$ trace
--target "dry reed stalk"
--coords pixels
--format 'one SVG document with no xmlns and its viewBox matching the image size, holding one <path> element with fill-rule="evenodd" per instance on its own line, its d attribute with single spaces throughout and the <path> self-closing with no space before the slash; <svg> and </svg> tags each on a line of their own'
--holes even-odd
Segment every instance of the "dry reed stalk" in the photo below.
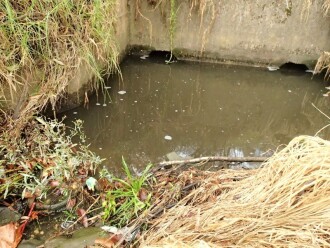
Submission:
<svg viewBox="0 0 330 248">
<path fill-rule="evenodd" d="M 319 58 L 315 67 L 314 72 L 315 73 L 320 73 L 324 70 L 326 71 L 325 78 L 328 79 L 330 78 L 330 52 L 323 52 L 323 53 Z"/>
<path fill-rule="evenodd" d="M 154 221 L 150 229 L 141 237 L 141 247 L 212 247 L 321 247 L 330 246 L 330 142 L 317 137 L 301 136 L 292 140 L 288 146 L 273 156 L 260 170 L 252 171 L 242 176 L 242 171 L 229 171 L 209 172 L 208 177 L 194 190 L 180 201 L 176 206 Z M 236 176 L 241 177 L 241 180 L 225 180 Z"/>
<path fill-rule="evenodd" d="M 324 2 L 322 7 L 323 7 L 324 14 L 327 15 L 330 9 L 330 0 L 324 0 Z"/>
</svg>

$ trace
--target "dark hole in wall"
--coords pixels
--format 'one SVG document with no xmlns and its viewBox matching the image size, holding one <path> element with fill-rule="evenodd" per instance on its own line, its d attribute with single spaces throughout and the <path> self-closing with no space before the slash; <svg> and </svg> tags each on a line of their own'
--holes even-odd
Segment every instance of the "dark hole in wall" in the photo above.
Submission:
<svg viewBox="0 0 330 248">
<path fill-rule="evenodd" d="M 310 69 L 304 64 L 298 64 L 290 62 L 289 62 L 280 66 L 280 69 L 281 73 L 286 74 L 294 74 L 299 75 L 297 74 L 302 74 L 306 73 L 307 69 L 308 70 Z"/>
<path fill-rule="evenodd" d="M 153 7 L 157 5 L 158 1 L 156 0 L 148 0 L 146 1 L 150 4 L 149 5 L 153 6 Z"/>
<path fill-rule="evenodd" d="M 150 60 L 158 62 L 167 63 L 171 63 L 177 61 L 177 58 L 169 51 L 164 51 L 154 50 L 156 51 L 151 51 L 149 55 Z"/>
</svg>

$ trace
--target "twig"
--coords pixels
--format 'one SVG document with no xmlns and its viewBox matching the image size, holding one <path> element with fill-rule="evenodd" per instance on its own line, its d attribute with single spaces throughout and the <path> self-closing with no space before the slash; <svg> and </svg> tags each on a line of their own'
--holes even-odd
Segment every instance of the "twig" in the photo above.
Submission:
<svg viewBox="0 0 330 248">
<path fill-rule="evenodd" d="M 160 168 L 161 167 L 174 166 L 172 165 L 182 164 L 197 163 L 205 161 L 212 162 L 218 161 L 229 162 L 264 162 L 269 158 L 267 157 L 231 157 L 217 156 L 211 157 L 203 157 L 191 159 L 183 160 L 166 161 L 159 163 Z"/>
<path fill-rule="evenodd" d="M 62 231 L 55 236 L 52 236 L 48 238 L 45 242 L 45 243 L 53 238 L 57 236 L 59 236 L 65 233 L 65 231 L 70 229 L 86 216 L 89 212 L 92 207 L 97 203 L 100 198 L 100 196 L 98 196 L 90 207 L 86 210 L 86 214 L 81 216 L 73 223 L 67 228 L 65 229 L 67 230 Z"/>
<path fill-rule="evenodd" d="M 15 233 L 15 239 L 14 243 L 12 247 L 17 247 L 20 242 L 21 242 L 24 230 L 25 230 L 26 226 L 30 220 L 32 216 L 33 212 L 34 209 L 36 204 L 34 203 L 32 203 L 27 217 L 28 217 L 18 228 Z"/>
<path fill-rule="evenodd" d="M 36 204 L 36 209 L 38 210 L 42 210 L 55 211 L 60 209 L 66 206 L 68 201 L 69 201 L 70 197 L 70 196 L 60 202 L 55 204 L 44 204 L 40 203 Z"/>
<path fill-rule="evenodd" d="M 86 210 L 86 214 L 79 217 L 75 222 L 70 225 L 67 229 L 70 229 L 71 228 L 86 216 L 89 212 L 92 207 L 97 203 L 100 198 L 100 196 L 98 196 L 90 207 Z"/>
</svg>

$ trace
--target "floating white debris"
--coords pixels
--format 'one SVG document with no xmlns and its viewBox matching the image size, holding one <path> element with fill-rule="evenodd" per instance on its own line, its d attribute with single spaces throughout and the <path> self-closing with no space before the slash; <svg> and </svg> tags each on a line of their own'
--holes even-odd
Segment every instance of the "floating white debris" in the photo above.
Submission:
<svg viewBox="0 0 330 248">
<path fill-rule="evenodd" d="M 107 118 L 110 116 L 107 116 L 109 115 L 105 116 Z"/>
<path fill-rule="evenodd" d="M 164 138 L 166 140 L 170 140 L 168 141 L 172 140 L 172 137 L 168 135 L 167 134 Z"/>
<path fill-rule="evenodd" d="M 135 100 L 134 103 L 137 103 L 139 101 Z"/>
<path fill-rule="evenodd" d="M 79 113 L 77 112 L 73 112 L 74 115 L 77 115 Z"/>
<path fill-rule="evenodd" d="M 107 232 L 114 233 L 115 235 L 118 231 L 118 228 L 114 226 L 102 226 L 101 229 Z"/>
<path fill-rule="evenodd" d="M 122 90 L 123 91 L 118 91 L 118 94 L 122 95 L 126 94 L 126 91 Z"/>
<path fill-rule="evenodd" d="M 86 180 L 86 184 L 88 188 L 88 189 L 94 191 L 95 187 L 97 183 L 97 181 L 94 177 L 90 177 Z"/>
<path fill-rule="evenodd" d="M 304 71 L 307 73 L 313 73 L 314 75 L 314 70 L 308 70 L 310 69 Z"/>
<path fill-rule="evenodd" d="M 64 222 L 60 224 L 62 225 L 60 225 L 62 229 L 68 229 L 72 224 L 73 226 L 75 222 L 73 221 L 64 221 Z"/>
<path fill-rule="evenodd" d="M 324 88 L 330 90 L 330 85 L 329 87 L 326 87 Z"/>
<path fill-rule="evenodd" d="M 100 147 L 99 150 L 102 150 L 104 148 Z"/>
<path fill-rule="evenodd" d="M 97 107 L 98 106 L 102 105 L 100 103 L 96 103 Z"/>
<path fill-rule="evenodd" d="M 107 89 L 111 89 L 111 86 L 106 86 L 103 88 Z"/>
<path fill-rule="evenodd" d="M 178 110 L 175 110 L 175 112 L 178 112 Z"/>
<path fill-rule="evenodd" d="M 269 66 L 266 68 L 270 71 L 276 71 L 280 69 L 279 67 L 275 66 Z"/>
<path fill-rule="evenodd" d="M 322 95 L 325 97 L 328 97 L 330 95 L 327 93 Z"/>
<path fill-rule="evenodd" d="M 104 107 L 108 105 L 106 104 L 105 102 L 103 105 Z"/>
<path fill-rule="evenodd" d="M 144 60 L 150 56 L 148 55 L 144 55 L 139 58 Z"/>
<path fill-rule="evenodd" d="M 290 93 L 293 91 L 289 90 L 287 91 Z"/>
<path fill-rule="evenodd" d="M 121 101 L 125 100 L 121 98 L 120 101 Z"/>
</svg>

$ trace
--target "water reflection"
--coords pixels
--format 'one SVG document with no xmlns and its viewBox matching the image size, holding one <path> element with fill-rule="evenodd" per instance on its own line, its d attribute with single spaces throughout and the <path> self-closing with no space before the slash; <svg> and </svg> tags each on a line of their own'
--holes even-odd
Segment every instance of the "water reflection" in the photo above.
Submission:
<svg viewBox="0 0 330 248">
<path fill-rule="evenodd" d="M 66 113 L 68 122 L 77 117 L 85 121 L 84 127 L 92 148 L 101 156 L 107 158 L 106 164 L 114 171 L 118 171 L 122 155 L 131 164 L 140 169 L 149 162 L 163 160 L 168 153 L 175 152 L 184 156 L 199 157 L 219 154 L 243 156 L 274 149 L 280 144 L 289 142 L 294 136 L 301 134 L 313 135 L 328 122 L 311 104 L 312 102 L 321 109 L 327 109 L 327 100 L 323 95 L 325 86 L 320 78 L 311 79 L 309 73 L 302 76 L 286 75 L 261 69 L 207 64 L 199 64 L 179 62 L 171 65 L 156 63 L 130 56 L 122 65 L 123 80 L 116 76 L 107 81 L 107 88 L 110 98 L 105 98 L 100 95 L 90 99 L 89 109 L 81 107 Z M 321 134 L 329 138 L 329 129 Z M 164 136 L 171 136 L 173 140 L 165 140 Z"/>
</svg>

